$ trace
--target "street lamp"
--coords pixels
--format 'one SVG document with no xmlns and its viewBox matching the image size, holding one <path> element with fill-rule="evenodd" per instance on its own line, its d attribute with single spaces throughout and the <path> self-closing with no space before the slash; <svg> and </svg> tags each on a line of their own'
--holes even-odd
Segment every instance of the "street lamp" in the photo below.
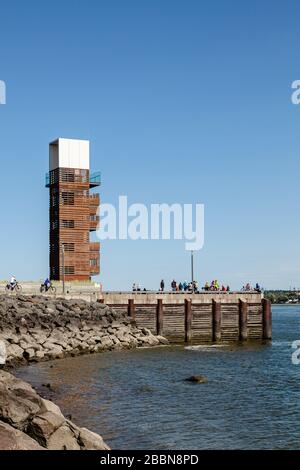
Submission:
<svg viewBox="0 0 300 470">
<path fill-rule="evenodd" d="M 192 291 L 193 293 L 195 289 L 194 288 L 194 250 L 187 250 L 190 251 L 191 255 L 190 261 L 191 265 L 191 277 L 192 287 Z"/>
<path fill-rule="evenodd" d="M 192 288 L 194 292 L 194 252 L 195 251 L 191 250 L 191 272 Z"/>
</svg>

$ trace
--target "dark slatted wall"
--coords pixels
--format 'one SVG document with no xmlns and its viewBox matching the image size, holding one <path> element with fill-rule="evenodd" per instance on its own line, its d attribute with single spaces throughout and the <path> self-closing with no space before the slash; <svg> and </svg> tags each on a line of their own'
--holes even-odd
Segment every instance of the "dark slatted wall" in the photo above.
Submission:
<svg viewBox="0 0 300 470">
<path fill-rule="evenodd" d="M 154 334 L 156 334 L 156 305 L 136 305 L 135 309 L 136 311 L 136 322 L 138 327 L 141 328 L 147 328 Z"/>
<path fill-rule="evenodd" d="M 170 341 L 175 342 L 184 342 L 185 336 L 185 329 L 184 304 L 167 304 L 163 306 L 164 315 L 163 320 L 163 333 Z"/>
<path fill-rule="evenodd" d="M 192 342 L 195 343 L 210 342 L 212 339 L 212 304 L 192 304 Z"/>
<path fill-rule="evenodd" d="M 248 336 L 250 340 L 261 339 L 262 337 L 262 305 L 260 304 L 250 304 L 248 307 Z"/>
<path fill-rule="evenodd" d="M 191 303 L 192 318 L 191 323 L 191 343 L 196 344 L 206 343 L 212 341 L 213 326 L 213 318 L 212 303 L 203 304 Z M 185 341 L 185 304 L 163 304 L 163 330 L 162 334 L 173 343 L 181 343 Z M 221 341 L 228 342 L 234 342 L 239 341 L 239 304 L 222 303 L 221 308 Z M 135 304 L 134 308 L 136 323 L 139 328 L 148 328 L 153 334 L 157 334 L 157 305 Z M 248 316 L 247 320 L 248 336 L 248 340 L 258 340 L 263 338 L 263 310 L 261 304 L 248 304 Z M 128 305 L 111 305 L 117 312 L 128 313 Z"/>
<path fill-rule="evenodd" d="M 222 341 L 238 341 L 239 337 L 239 304 L 222 304 L 221 310 L 222 314 L 221 321 L 221 337 Z"/>
</svg>

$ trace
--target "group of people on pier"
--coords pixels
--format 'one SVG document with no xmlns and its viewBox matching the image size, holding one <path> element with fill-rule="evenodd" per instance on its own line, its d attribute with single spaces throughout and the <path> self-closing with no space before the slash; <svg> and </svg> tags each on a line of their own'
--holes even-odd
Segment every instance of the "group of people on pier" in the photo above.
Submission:
<svg viewBox="0 0 300 470">
<path fill-rule="evenodd" d="M 215 291 L 230 292 L 230 288 L 229 285 L 226 286 L 222 284 L 221 288 L 218 281 L 219 280 L 212 280 L 211 284 L 210 285 L 207 281 L 205 284 L 203 288 L 204 291 Z"/>
<path fill-rule="evenodd" d="M 256 284 L 254 288 L 252 287 L 250 283 L 247 283 L 246 285 L 242 287 L 241 291 L 247 291 L 245 292 L 250 291 L 252 291 L 261 292 L 262 290 L 261 286 L 257 283 Z"/>
<path fill-rule="evenodd" d="M 178 282 L 174 279 L 173 279 L 170 286 L 171 288 L 171 292 L 186 293 L 200 293 L 199 285 L 198 281 L 187 282 L 186 280 Z M 220 285 L 219 281 L 215 279 L 216 280 L 212 280 L 210 284 L 207 281 L 200 291 L 211 292 L 230 292 L 230 286 L 225 284 Z M 254 292 L 252 291 L 261 292 L 262 289 L 257 282 L 254 288 L 248 283 L 242 287 L 241 291 L 246 292 Z M 139 283 L 134 283 L 132 289 L 133 292 L 147 292 L 147 289 L 144 288 L 142 289 Z M 159 292 L 166 292 L 169 291 L 165 289 L 165 281 L 162 279 L 160 283 Z"/>
<path fill-rule="evenodd" d="M 188 283 L 187 281 L 180 282 L 178 283 L 174 278 L 171 283 L 171 291 L 174 292 L 198 292 L 199 290 L 199 286 L 198 281 L 193 281 Z M 165 291 L 165 284 L 164 280 L 161 280 L 160 287 L 160 291 L 163 292 Z"/>
</svg>

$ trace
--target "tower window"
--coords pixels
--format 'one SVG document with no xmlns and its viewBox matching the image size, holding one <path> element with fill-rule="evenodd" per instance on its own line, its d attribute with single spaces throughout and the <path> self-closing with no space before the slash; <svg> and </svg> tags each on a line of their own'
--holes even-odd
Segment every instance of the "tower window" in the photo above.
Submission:
<svg viewBox="0 0 300 470">
<path fill-rule="evenodd" d="M 62 220 L 61 223 L 61 227 L 64 228 L 74 228 L 75 225 L 74 220 Z"/>
<path fill-rule="evenodd" d="M 62 204 L 65 205 L 74 205 L 74 192 L 62 192 L 61 194 Z"/>
<path fill-rule="evenodd" d="M 66 252 L 74 252 L 74 245 L 75 247 L 74 243 L 64 243 L 63 245 Z"/>
<path fill-rule="evenodd" d="M 74 266 L 65 266 L 65 274 L 69 274 L 70 275 L 75 273 L 75 271 Z"/>
</svg>

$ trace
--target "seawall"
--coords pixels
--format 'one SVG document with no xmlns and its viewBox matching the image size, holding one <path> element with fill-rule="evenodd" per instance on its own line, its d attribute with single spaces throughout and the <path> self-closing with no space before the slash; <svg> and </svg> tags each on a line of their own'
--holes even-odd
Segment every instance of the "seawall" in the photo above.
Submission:
<svg viewBox="0 0 300 470">
<path fill-rule="evenodd" d="M 154 336 L 150 331 L 143 327 L 139 329 L 125 312 L 119 312 L 99 302 L 86 302 L 82 300 L 69 300 L 58 298 L 53 299 L 39 296 L 0 296 L 0 340 L 4 341 L 6 348 L 8 365 L 53 359 L 76 355 L 118 349 L 129 349 L 141 346 L 154 346 L 167 343 L 164 338 Z"/>
</svg>

